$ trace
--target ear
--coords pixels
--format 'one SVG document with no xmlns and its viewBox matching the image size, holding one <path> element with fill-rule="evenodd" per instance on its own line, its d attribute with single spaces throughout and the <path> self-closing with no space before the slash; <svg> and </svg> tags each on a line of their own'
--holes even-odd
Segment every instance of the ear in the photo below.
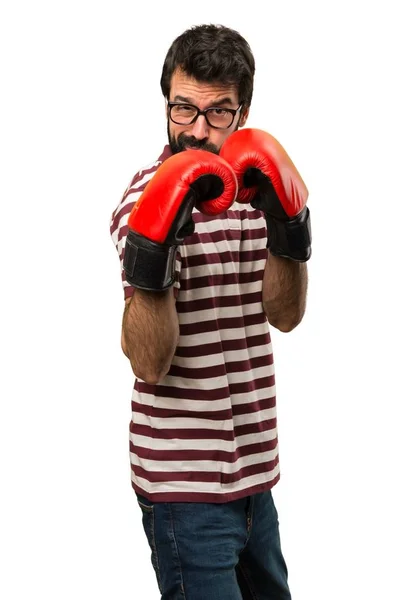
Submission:
<svg viewBox="0 0 400 600">
<path fill-rule="evenodd" d="M 240 114 L 239 123 L 239 127 L 243 127 L 245 124 L 247 120 L 249 113 L 249 107 L 245 107 L 241 112 Z"/>
</svg>

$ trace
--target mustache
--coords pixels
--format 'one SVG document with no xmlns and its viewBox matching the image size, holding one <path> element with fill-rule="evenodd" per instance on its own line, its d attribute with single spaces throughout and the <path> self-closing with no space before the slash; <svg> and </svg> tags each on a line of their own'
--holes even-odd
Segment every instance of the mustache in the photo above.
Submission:
<svg viewBox="0 0 400 600">
<path fill-rule="evenodd" d="M 178 143 L 181 148 L 185 148 L 189 146 L 195 149 L 201 149 L 209 151 L 213 153 L 218 154 L 219 150 L 217 146 L 205 140 L 200 140 L 192 136 L 188 136 L 182 133 L 177 138 Z"/>
</svg>

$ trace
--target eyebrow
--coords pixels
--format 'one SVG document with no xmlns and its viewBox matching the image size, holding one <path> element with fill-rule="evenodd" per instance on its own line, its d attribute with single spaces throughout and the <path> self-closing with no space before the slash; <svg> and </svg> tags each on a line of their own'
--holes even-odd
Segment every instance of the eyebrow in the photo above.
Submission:
<svg viewBox="0 0 400 600">
<path fill-rule="evenodd" d="M 231 98 L 229 96 L 216 100 L 211 103 L 210 102 L 210 107 L 221 106 L 219 105 L 228 104 L 232 105 L 235 103 L 233 103 Z M 194 105 L 194 102 L 192 98 L 186 97 L 179 95 L 175 95 L 174 100 L 174 101 L 183 102 Z"/>
</svg>

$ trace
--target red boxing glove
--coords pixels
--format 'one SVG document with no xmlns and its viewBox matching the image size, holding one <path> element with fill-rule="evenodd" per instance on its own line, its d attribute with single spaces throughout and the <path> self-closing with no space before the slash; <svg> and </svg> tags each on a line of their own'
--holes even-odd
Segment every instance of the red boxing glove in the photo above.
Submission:
<svg viewBox="0 0 400 600">
<path fill-rule="evenodd" d="M 309 260 L 311 253 L 311 235 L 310 212 L 306 205 L 308 191 L 299 173 L 284 149 L 274 137 L 260 129 L 243 129 L 235 132 L 228 137 L 221 148 L 220 156 L 229 162 L 236 174 L 239 186 L 238 202 L 249 202 L 253 207 L 263 211 L 266 217 L 268 239 L 267 246 L 272 254 L 303 262 Z"/>
<path fill-rule="evenodd" d="M 144 290 L 159 291 L 167 289 L 174 283 L 176 249 L 186 236 L 193 234 L 194 228 L 192 213 L 194 207 L 208 215 L 215 215 L 226 211 L 235 200 L 238 188 L 235 175 L 230 165 L 219 156 L 204 150 L 186 150 L 170 157 L 159 167 L 131 211 L 128 221 L 129 231 L 127 237 L 123 264 L 127 281 L 133 286 Z"/>
</svg>

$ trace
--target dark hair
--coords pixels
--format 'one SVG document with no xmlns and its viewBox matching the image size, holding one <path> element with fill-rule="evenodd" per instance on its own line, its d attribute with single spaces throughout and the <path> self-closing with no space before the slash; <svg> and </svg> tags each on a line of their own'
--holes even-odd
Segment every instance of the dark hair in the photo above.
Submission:
<svg viewBox="0 0 400 600">
<path fill-rule="evenodd" d="M 210 25 L 197 25 L 187 30 L 174 40 L 168 51 L 164 62 L 161 79 L 161 87 L 163 95 L 169 99 L 171 80 L 173 74 L 178 67 L 186 74 L 201 82 L 206 82 L 238 85 L 239 102 L 248 107 L 251 103 L 253 91 L 253 83 L 255 68 L 255 61 L 248 42 L 236 31 L 221 25 Z"/>
</svg>

